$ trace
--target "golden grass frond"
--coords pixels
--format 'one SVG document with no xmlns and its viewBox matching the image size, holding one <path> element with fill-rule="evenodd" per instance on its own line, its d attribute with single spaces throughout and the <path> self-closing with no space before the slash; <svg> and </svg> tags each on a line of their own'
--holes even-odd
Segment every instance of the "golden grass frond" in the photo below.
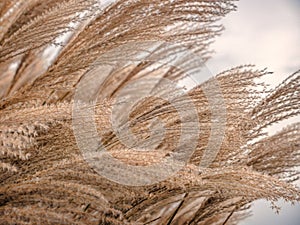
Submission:
<svg viewBox="0 0 300 225">
<path fill-rule="evenodd" d="M 122 126 L 128 126 L 138 141 L 128 146 L 121 141 L 129 138 L 129 133 L 118 133 L 113 126 L 112 114 L 119 94 L 134 96 L 137 90 L 122 91 L 126 85 L 144 78 L 155 78 L 160 82 L 165 78 L 177 82 L 187 78 L 187 72 L 200 69 L 193 58 L 183 58 L 178 61 L 188 71 L 183 71 L 173 66 L 156 66 L 149 55 L 141 62 L 121 68 L 113 68 L 106 77 L 102 77 L 93 111 L 95 126 L 102 144 L 114 158 L 128 165 L 143 166 L 152 165 L 171 155 L 184 152 L 186 147 L 196 140 L 196 148 L 183 169 L 169 179 L 147 186 L 126 186 L 109 180 L 101 176 L 90 165 L 79 148 L 74 130 L 74 108 L 78 103 L 83 110 L 91 106 L 90 102 L 74 100 L 75 92 L 85 75 L 99 65 L 99 55 L 109 60 L 117 58 L 124 52 L 110 51 L 130 42 L 147 41 L 161 41 L 177 43 L 169 49 L 163 49 L 161 45 L 155 47 L 152 53 L 163 59 L 188 49 L 206 61 L 209 55 L 208 45 L 223 28 L 217 21 L 235 8 L 233 0 L 177 0 L 152 1 L 138 0 L 123 1 L 69 0 L 60 1 L 52 0 L 6 1 L 0 2 L 0 180 L 0 221 L 9 224 L 207 224 L 235 224 L 246 215 L 251 202 L 258 199 L 266 199 L 273 202 L 281 198 L 291 202 L 300 201 L 300 191 L 291 183 L 299 178 L 295 167 L 300 165 L 300 143 L 299 123 L 291 125 L 271 137 L 264 133 L 265 127 L 299 114 L 299 70 L 273 89 L 260 82 L 260 78 L 270 73 L 266 69 L 258 70 L 252 65 L 244 65 L 230 69 L 180 94 L 153 85 L 151 91 L 161 96 L 168 96 L 178 107 L 163 99 L 155 97 L 145 98 L 136 105 Z M 59 35 L 70 34 L 53 54 L 53 59 L 47 61 L 47 48 L 56 42 Z M 218 153 L 210 152 L 210 136 L 222 136 Z M 211 104 L 209 96 L 222 95 L 224 109 L 217 104 Z M 78 123 L 82 132 L 86 131 L 88 114 L 82 114 Z M 157 126 L 155 118 L 164 124 L 165 130 L 150 134 Z M 131 147 L 139 147 L 139 143 L 150 148 L 148 152 L 136 151 Z M 217 81 L 221 93 L 208 88 L 213 81 Z M 226 121 L 216 119 L 214 113 L 223 114 L 226 110 Z M 197 119 L 189 107 L 191 101 L 195 106 Z M 116 112 L 121 118 L 125 117 L 125 108 Z M 210 164 L 206 169 L 198 165 L 205 160 Z M 147 88 L 146 83 L 141 83 L 136 90 Z M 188 135 L 180 142 L 183 131 Z M 179 157 L 174 163 L 183 163 Z M 201 128 L 198 134 L 195 123 Z"/>
</svg>

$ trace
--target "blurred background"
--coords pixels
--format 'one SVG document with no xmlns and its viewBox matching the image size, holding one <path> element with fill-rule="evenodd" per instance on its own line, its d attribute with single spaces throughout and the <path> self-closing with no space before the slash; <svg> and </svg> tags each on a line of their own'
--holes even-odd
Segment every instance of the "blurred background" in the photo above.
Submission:
<svg viewBox="0 0 300 225">
<path fill-rule="evenodd" d="M 300 0 L 240 0 L 237 4 L 238 8 L 237 11 L 230 14 L 221 21 L 225 26 L 225 30 L 212 46 L 216 52 L 206 65 L 214 75 L 229 68 L 243 64 L 254 64 L 260 69 L 266 68 L 275 73 L 264 78 L 266 82 L 273 86 L 277 85 L 281 81 L 294 72 L 300 69 Z M 253 204 L 252 213 L 254 215 L 239 224 L 244 225 L 300 225 L 300 203 L 292 206 L 288 203 L 281 201 L 277 204 L 282 207 L 278 216 L 271 208 L 271 204 L 265 201 L 258 201 Z M 292 122 L 300 121 L 300 117 L 297 117 L 271 127 L 268 130 L 271 135 L 281 128 L 285 125 Z M 297 184 L 300 189 L 300 183 L 298 180 Z"/>
</svg>

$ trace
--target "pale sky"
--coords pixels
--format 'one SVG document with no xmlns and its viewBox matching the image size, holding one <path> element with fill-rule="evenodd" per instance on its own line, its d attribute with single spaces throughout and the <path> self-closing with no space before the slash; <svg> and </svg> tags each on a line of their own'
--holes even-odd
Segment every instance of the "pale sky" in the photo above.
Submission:
<svg viewBox="0 0 300 225">
<path fill-rule="evenodd" d="M 224 19 L 222 21 L 226 29 L 222 35 L 218 37 L 212 47 L 216 52 L 206 65 L 213 74 L 217 74 L 223 70 L 242 64 L 254 64 L 260 69 L 267 68 L 275 73 L 265 78 L 265 81 L 272 85 L 276 85 L 290 74 L 300 69 L 300 51 L 299 47 L 300 39 L 300 0 L 241 0 L 237 3 L 238 7 L 237 12 L 233 12 Z M 278 203 L 283 207 L 279 215 L 275 214 L 270 207 L 270 203 L 263 201 L 259 201 L 254 204 L 252 212 L 255 215 L 240 223 L 243 225 L 300 225 L 300 204 L 293 206 L 282 202 Z M 273 127 L 269 129 L 269 133 L 274 133 L 287 122 Z M 299 116 L 289 121 L 300 121 Z"/>
</svg>

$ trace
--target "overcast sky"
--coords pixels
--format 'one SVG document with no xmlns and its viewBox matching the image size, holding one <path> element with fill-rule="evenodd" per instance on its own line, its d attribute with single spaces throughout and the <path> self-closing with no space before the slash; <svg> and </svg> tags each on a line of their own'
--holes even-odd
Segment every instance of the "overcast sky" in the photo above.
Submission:
<svg viewBox="0 0 300 225">
<path fill-rule="evenodd" d="M 273 71 L 274 74 L 265 78 L 266 82 L 275 85 L 281 81 L 288 75 L 300 69 L 300 0 L 240 0 L 237 11 L 230 14 L 222 21 L 226 29 L 222 36 L 218 37 L 212 47 L 216 52 L 207 64 L 208 69 L 214 74 L 221 72 L 223 70 L 242 64 L 255 64 L 259 68 L 264 68 L 268 67 L 269 71 Z M 282 209 L 279 215 L 275 214 L 270 207 L 270 203 L 263 201 L 257 201 L 252 211 L 254 215 L 241 223 L 241 225 L 300 225 L 300 204 L 293 206 L 280 202 Z M 284 123 L 269 129 L 270 133 L 276 132 Z M 299 117 L 292 119 L 292 121 L 299 121 Z"/>
</svg>

